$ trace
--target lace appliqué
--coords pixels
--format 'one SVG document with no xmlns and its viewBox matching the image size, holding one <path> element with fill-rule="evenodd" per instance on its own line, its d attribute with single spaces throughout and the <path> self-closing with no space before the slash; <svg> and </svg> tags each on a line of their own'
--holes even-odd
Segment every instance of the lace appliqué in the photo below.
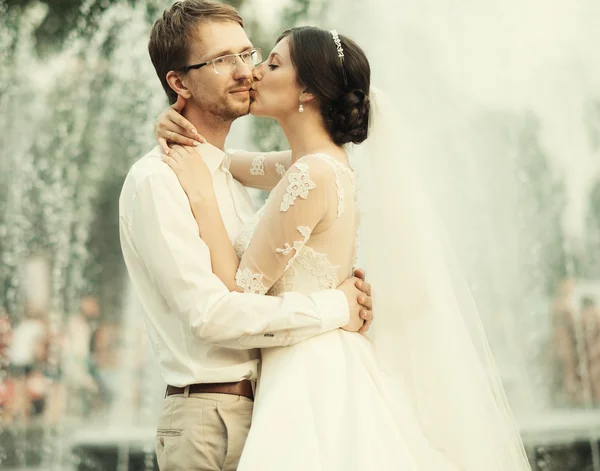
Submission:
<svg viewBox="0 0 600 471">
<path fill-rule="evenodd" d="M 308 165 L 301 163 L 297 163 L 293 165 L 299 169 L 299 173 L 291 173 L 287 176 L 290 183 L 287 187 L 280 207 L 280 211 L 285 212 L 294 204 L 296 198 L 299 197 L 306 199 L 310 190 L 316 188 L 315 183 L 310 180 L 308 169 Z"/>
<path fill-rule="evenodd" d="M 285 175 L 286 171 L 285 166 L 281 164 L 278 162 L 276 162 L 275 165 L 276 173 L 282 177 Z"/>
<path fill-rule="evenodd" d="M 252 175 L 259 176 L 263 176 L 265 175 L 265 171 L 264 166 L 265 156 L 261 154 L 254 158 L 250 172 Z"/>
<path fill-rule="evenodd" d="M 298 256 L 301 250 L 305 245 L 309 238 L 311 233 L 311 228 L 304 226 L 298 226 L 297 229 L 299 233 L 303 236 L 303 240 L 298 241 L 294 241 L 292 246 L 286 242 L 283 249 L 277 248 L 275 252 L 284 255 L 288 255 L 294 249 L 294 254 L 289 260 L 284 270 L 284 274 L 288 270 Z"/>
<path fill-rule="evenodd" d="M 324 289 L 333 289 L 338 285 L 337 272 L 340 266 L 335 266 L 330 263 L 327 257 L 327 254 L 319 253 L 310 247 L 304 246 L 297 255 L 296 260 L 300 265 L 311 272 L 311 274 L 317 278 L 319 282 L 319 286 Z"/>
<path fill-rule="evenodd" d="M 266 294 L 267 290 L 262 283 L 263 278 L 263 274 L 258 274 L 251 272 L 248 268 L 241 270 L 237 271 L 235 276 L 236 284 L 241 288 L 247 293 L 253 293 L 262 295 Z"/>
<path fill-rule="evenodd" d="M 286 242 L 283 249 L 277 248 L 276 253 L 285 255 L 289 254 L 294 249 L 297 253 L 301 247 L 306 243 L 311 233 L 311 229 L 305 226 L 300 226 L 296 228 L 300 234 L 305 238 L 299 241 L 294 241 L 292 246 Z"/>
</svg>

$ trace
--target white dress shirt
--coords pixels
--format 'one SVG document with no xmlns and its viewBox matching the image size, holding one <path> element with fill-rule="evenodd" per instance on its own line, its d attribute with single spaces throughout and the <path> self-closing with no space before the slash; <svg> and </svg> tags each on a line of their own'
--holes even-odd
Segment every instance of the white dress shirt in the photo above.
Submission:
<svg viewBox="0 0 600 471">
<path fill-rule="evenodd" d="M 257 380 L 259 348 L 290 345 L 310 337 L 338 328 L 348 322 L 349 312 L 345 296 L 338 290 L 321 291 L 308 295 L 288 293 L 278 297 L 232 292 L 212 273 L 209 249 L 198 235 L 198 229 L 187 198 L 174 173 L 161 159 L 161 149 L 157 146 L 133 165 L 125 180 L 119 201 L 121 246 L 131 281 L 143 307 L 150 340 L 159 363 L 161 374 L 167 384 L 180 387 L 196 383 L 232 382 L 244 379 Z M 245 221 L 254 214 L 251 199 L 242 185 L 233 179 L 228 169 L 229 156 L 208 143 L 198 148 L 213 175 L 214 188 L 228 235 L 233 241 Z"/>
</svg>

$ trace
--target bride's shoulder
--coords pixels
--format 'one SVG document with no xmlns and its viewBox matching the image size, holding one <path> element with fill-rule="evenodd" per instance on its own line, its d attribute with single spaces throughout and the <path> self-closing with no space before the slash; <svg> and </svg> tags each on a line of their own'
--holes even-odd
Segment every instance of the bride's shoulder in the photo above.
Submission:
<svg viewBox="0 0 600 471">
<path fill-rule="evenodd" d="M 336 178 L 335 171 L 335 166 L 331 164 L 334 159 L 324 154 L 310 154 L 302 157 L 293 164 L 287 172 L 291 174 L 300 174 L 304 175 L 312 180 L 318 180 L 324 183 L 328 181 L 332 181 Z"/>
<path fill-rule="evenodd" d="M 322 171 L 329 167 L 327 160 L 332 158 L 326 154 L 322 154 L 312 154 L 304 155 L 292 165 L 298 167 L 307 166 L 316 170 Z"/>
</svg>

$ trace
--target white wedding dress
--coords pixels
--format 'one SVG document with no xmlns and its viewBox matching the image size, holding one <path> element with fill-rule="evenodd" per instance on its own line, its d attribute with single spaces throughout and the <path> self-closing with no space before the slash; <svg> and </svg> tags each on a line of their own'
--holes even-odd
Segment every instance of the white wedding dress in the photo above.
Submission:
<svg viewBox="0 0 600 471">
<path fill-rule="evenodd" d="M 392 382 L 379 366 L 372 343 L 367 336 L 337 329 L 288 347 L 263 349 L 261 373 L 255 401 L 252 425 L 239 466 L 239 471 L 456 471 L 460 470 L 427 444 L 402 384 Z M 333 289 L 352 274 L 356 248 L 359 213 L 356 201 L 356 182 L 354 171 L 328 155 L 316 154 L 302 157 L 283 175 L 284 169 L 278 164 L 276 169 L 265 169 L 264 159 L 256 158 L 251 172 L 257 176 L 283 176 L 262 208 L 238 238 L 235 245 L 241 260 L 235 281 L 247 292 L 275 295 L 285 291 L 306 292 Z"/>
</svg>

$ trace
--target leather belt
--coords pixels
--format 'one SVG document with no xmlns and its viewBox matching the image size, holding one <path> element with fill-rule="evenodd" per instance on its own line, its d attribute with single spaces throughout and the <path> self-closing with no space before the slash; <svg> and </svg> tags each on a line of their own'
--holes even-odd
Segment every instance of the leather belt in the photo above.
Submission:
<svg viewBox="0 0 600 471">
<path fill-rule="evenodd" d="M 189 386 L 189 394 L 210 393 L 217 393 L 243 396 L 250 399 L 254 399 L 252 384 L 250 380 L 241 380 L 243 381 L 228 383 L 207 383 L 193 384 Z M 185 388 L 170 386 L 167 386 L 166 396 L 168 396 L 185 393 Z"/>
</svg>

